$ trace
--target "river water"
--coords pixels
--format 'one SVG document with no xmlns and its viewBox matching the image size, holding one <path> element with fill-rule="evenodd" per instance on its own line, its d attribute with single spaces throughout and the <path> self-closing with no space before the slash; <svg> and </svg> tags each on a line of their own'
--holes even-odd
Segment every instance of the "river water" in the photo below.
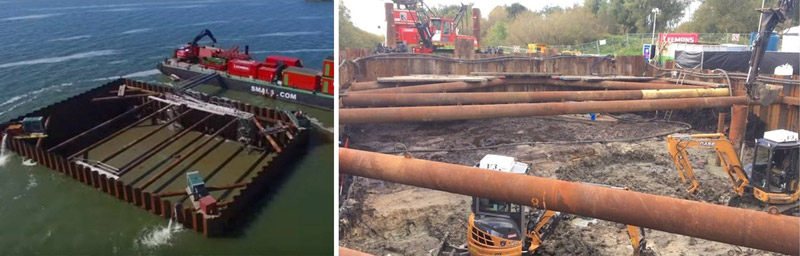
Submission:
<svg viewBox="0 0 800 256">
<path fill-rule="evenodd" d="M 256 60 L 274 54 L 300 57 L 309 68 L 321 69 L 323 59 L 333 54 L 333 2 L 273 1 L 95 1 L 0 1 L 0 68 L 0 121 L 4 121 L 75 95 L 120 76 L 156 83 L 169 81 L 155 70 L 156 62 L 170 55 L 173 49 L 189 41 L 203 29 L 210 29 L 218 39 L 218 46 L 249 45 Z M 18 156 L 6 151 L 0 158 L 0 245 L 0 255 L 61 254 L 127 255 L 136 254 L 166 255 L 189 254 L 218 255 L 222 254 L 331 255 L 333 250 L 333 144 L 321 135 L 314 135 L 306 156 L 292 167 L 286 180 L 276 192 L 263 198 L 254 208 L 247 224 L 229 237 L 209 239 L 193 231 L 183 230 L 175 225 L 170 230 L 168 221 L 120 201 L 38 165 L 27 164 Z M 329 128 L 334 118 L 331 112 L 266 99 L 238 92 L 222 91 L 207 86 L 198 90 L 258 105 L 302 109 Z"/>
</svg>

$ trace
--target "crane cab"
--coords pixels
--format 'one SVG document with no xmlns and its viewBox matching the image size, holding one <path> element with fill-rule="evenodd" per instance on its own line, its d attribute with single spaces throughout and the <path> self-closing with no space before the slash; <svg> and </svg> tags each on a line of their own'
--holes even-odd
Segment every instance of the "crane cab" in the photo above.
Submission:
<svg viewBox="0 0 800 256">
<path fill-rule="evenodd" d="M 796 202 L 800 194 L 798 183 L 798 179 L 800 176 L 799 156 L 800 158 L 800 141 L 797 133 L 781 129 L 765 132 L 764 138 L 757 139 L 752 163 L 745 166 L 745 171 L 750 177 L 750 184 L 752 184 L 754 196 L 761 201 L 772 204 L 785 204 Z"/>
</svg>

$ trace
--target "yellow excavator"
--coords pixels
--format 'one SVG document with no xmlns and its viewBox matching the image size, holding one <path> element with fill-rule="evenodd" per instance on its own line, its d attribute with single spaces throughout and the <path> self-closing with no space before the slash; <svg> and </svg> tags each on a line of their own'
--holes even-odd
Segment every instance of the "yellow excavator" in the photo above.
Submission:
<svg viewBox="0 0 800 256">
<path fill-rule="evenodd" d="M 765 132 L 763 138 L 756 140 L 756 146 L 753 155 L 753 162 L 743 166 L 737 156 L 732 143 L 724 134 L 674 134 L 667 137 L 667 144 L 670 155 L 676 167 L 681 180 L 685 183 L 690 182 L 687 192 L 691 195 L 696 195 L 700 188 L 686 150 L 688 148 L 699 148 L 714 149 L 726 174 L 732 183 L 734 191 L 740 196 L 752 194 L 757 200 L 770 204 L 790 204 L 796 202 L 800 196 L 800 187 L 798 187 L 798 179 L 800 172 L 798 157 L 800 157 L 800 144 L 797 133 L 781 129 Z"/>
<path fill-rule="evenodd" d="M 467 237 L 467 244 L 469 255 L 475 256 L 492 255 L 528 255 L 534 252 L 548 236 L 552 234 L 564 216 L 560 212 L 549 210 L 539 210 L 520 205 L 483 198 L 473 197 L 472 204 L 472 212 L 468 220 Z M 527 164 L 516 162 L 512 157 L 488 154 L 475 167 L 524 175 L 529 168 Z M 628 225 L 627 229 L 634 251 L 633 255 L 638 256 L 646 250 L 645 232 L 643 228 Z"/>
</svg>

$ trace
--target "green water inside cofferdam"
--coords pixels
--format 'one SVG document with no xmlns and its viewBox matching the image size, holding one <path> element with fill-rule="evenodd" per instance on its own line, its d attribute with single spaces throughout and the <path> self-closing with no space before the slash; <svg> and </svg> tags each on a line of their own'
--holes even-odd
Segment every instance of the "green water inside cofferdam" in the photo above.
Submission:
<svg viewBox="0 0 800 256">
<path fill-rule="evenodd" d="M 0 45 L 7 47 L 0 64 L 0 123 L 101 85 L 120 76 L 152 83 L 167 83 L 169 79 L 158 74 L 155 64 L 206 27 L 213 32 L 222 47 L 249 45 L 253 56 L 260 60 L 272 54 L 300 57 L 309 68 L 321 69 L 323 58 L 333 54 L 333 2 L 230 0 L 187 1 L 181 0 L 159 1 L 64 1 L 43 0 L 39 1 L 0 1 Z M 6 163 L 0 169 L 0 255 L 332 255 L 334 250 L 333 233 L 333 145 L 328 135 L 313 134 L 307 151 L 294 166 L 285 170 L 288 174 L 280 185 L 250 208 L 244 224 L 228 237 L 208 238 L 191 230 L 167 231 L 168 221 L 39 165 L 27 166 L 20 157 L 7 151 Z M 202 85 L 200 91 L 257 105 L 302 110 L 328 128 L 333 124 L 333 112 L 268 99 L 240 92 L 225 91 Z M 220 174 L 216 179 L 227 177 Z"/>
</svg>

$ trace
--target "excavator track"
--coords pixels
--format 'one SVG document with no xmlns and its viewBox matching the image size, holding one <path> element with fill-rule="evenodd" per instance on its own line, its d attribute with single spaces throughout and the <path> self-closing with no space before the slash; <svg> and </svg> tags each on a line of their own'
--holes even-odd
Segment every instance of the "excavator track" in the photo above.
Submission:
<svg viewBox="0 0 800 256">
<path fill-rule="evenodd" d="M 800 205 L 796 204 L 776 205 L 771 205 L 760 201 L 751 195 L 747 196 L 740 196 L 732 197 L 728 202 L 728 206 L 759 211 L 768 211 L 772 208 L 776 209 L 780 214 L 792 216 L 796 216 L 800 217 Z"/>
</svg>

